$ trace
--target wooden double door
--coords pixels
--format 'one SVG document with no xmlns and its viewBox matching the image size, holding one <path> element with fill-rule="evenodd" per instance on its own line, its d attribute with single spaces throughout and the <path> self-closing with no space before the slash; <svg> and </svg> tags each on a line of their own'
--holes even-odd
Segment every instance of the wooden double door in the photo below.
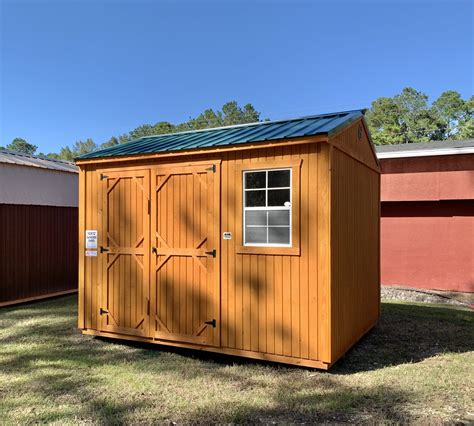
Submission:
<svg viewBox="0 0 474 426">
<path fill-rule="evenodd" d="M 166 165 L 143 169 L 105 170 L 101 173 L 102 218 L 99 232 L 100 248 L 101 278 L 100 326 L 103 331 L 151 338 L 166 341 L 219 346 L 219 317 L 220 309 L 219 256 L 220 181 L 218 164 L 200 163 L 182 166 Z"/>
</svg>

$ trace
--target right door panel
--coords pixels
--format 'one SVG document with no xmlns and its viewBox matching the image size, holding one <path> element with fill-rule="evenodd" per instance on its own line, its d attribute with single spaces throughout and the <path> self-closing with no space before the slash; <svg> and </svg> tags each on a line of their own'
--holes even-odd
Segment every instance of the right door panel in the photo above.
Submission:
<svg viewBox="0 0 474 426">
<path fill-rule="evenodd" d="M 151 234 L 152 256 L 151 265 L 152 337 L 161 340 L 219 346 L 219 248 L 219 183 L 217 166 L 212 164 L 200 164 L 178 167 L 162 166 L 152 169 L 151 196 L 152 205 L 151 216 Z"/>
</svg>

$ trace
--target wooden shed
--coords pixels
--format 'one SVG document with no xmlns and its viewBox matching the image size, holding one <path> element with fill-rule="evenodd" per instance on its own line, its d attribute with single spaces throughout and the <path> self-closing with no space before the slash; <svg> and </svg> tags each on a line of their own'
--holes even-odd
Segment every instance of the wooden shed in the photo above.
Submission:
<svg viewBox="0 0 474 426">
<path fill-rule="evenodd" d="M 80 170 L 80 204 L 79 326 L 85 334 L 169 345 L 285 363 L 327 369 L 376 323 L 380 312 L 379 262 L 380 170 L 361 110 L 345 112 L 146 137 L 85 155 L 76 160 Z"/>
<path fill-rule="evenodd" d="M 76 292 L 78 285 L 78 168 L 71 162 L 42 158 L 0 148 L 0 307 L 8 305 Z"/>
</svg>

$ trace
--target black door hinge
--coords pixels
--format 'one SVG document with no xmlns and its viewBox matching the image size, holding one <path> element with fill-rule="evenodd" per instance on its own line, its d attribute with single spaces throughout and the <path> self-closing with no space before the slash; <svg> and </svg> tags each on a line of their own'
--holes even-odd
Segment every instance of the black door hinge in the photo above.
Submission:
<svg viewBox="0 0 474 426">
<path fill-rule="evenodd" d="M 100 180 L 104 180 L 108 178 L 110 176 L 107 176 L 101 173 L 100 176 Z"/>
<path fill-rule="evenodd" d="M 101 308 L 100 307 L 100 312 L 99 310 L 100 315 L 107 314 L 109 313 L 109 311 L 105 309 Z"/>
<path fill-rule="evenodd" d="M 209 255 L 213 257 L 214 259 L 216 256 L 216 249 L 211 250 L 213 251 L 208 251 L 204 253 L 207 255 Z"/>
<path fill-rule="evenodd" d="M 210 167 L 205 170 L 207 171 L 211 171 L 215 173 L 216 171 L 216 166 L 215 164 Z"/>
<path fill-rule="evenodd" d="M 213 319 L 209 321 L 205 321 L 204 323 L 210 325 L 212 325 L 213 328 L 216 328 L 216 321 L 217 320 Z"/>
<path fill-rule="evenodd" d="M 100 253 L 109 252 L 109 249 L 102 246 L 100 246 Z"/>
</svg>

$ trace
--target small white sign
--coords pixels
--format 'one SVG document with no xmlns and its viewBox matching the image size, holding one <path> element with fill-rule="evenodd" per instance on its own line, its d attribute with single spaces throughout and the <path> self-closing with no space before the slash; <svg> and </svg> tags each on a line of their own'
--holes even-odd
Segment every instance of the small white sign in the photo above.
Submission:
<svg viewBox="0 0 474 426">
<path fill-rule="evenodd" d="M 85 233 L 85 240 L 86 238 L 85 247 L 88 248 L 96 248 L 98 247 L 97 242 L 98 231 L 96 230 L 86 230 Z"/>
<path fill-rule="evenodd" d="M 224 232 L 223 235 L 223 239 L 226 240 L 231 240 L 232 238 L 232 233 L 227 231 L 228 232 Z"/>
<path fill-rule="evenodd" d="M 97 251 L 91 250 L 86 250 L 85 253 L 86 257 L 97 257 Z"/>
</svg>

